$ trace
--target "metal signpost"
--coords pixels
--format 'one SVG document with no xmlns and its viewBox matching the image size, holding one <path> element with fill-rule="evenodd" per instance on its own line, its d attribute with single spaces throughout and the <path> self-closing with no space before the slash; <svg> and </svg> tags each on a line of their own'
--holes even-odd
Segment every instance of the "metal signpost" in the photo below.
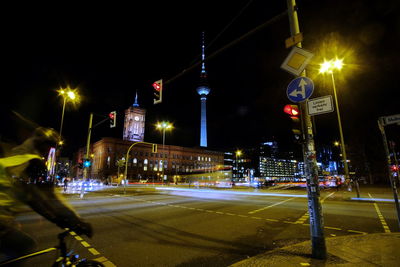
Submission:
<svg viewBox="0 0 400 267">
<path fill-rule="evenodd" d="M 307 184 L 308 205 L 310 228 L 312 251 L 312 257 L 319 259 L 327 259 L 327 252 L 324 233 L 324 227 L 322 210 L 320 198 L 318 172 L 315 147 L 313 135 L 313 125 L 310 117 L 306 111 L 306 104 L 304 100 L 311 96 L 310 87 L 312 83 L 308 83 L 304 76 L 295 83 L 293 80 L 294 88 L 288 89 L 288 95 L 289 99 L 300 103 L 305 140 L 303 146 L 304 168 Z M 306 59 L 306 53 L 300 52 L 290 59 L 290 54 L 281 67 L 287 71 L 297 76 L 301 74 L 305 76 L 305 68 L 312 56 L 312 53 L 308 53 L 309 59 Z M 300 33 L 295 0 L 287 0 L 288 13 L 291 36 L 293 37 Z M 301 51 L 301 42 L 296 44 L 296 51 Z"/>
<path fill-rule="evenodd" d="M 391 116 L 384 117 L 380 117 L 378 121 L 378 126 L 381 132 L 383 140 L 384 148 L 386 154 L 388 170 L 389 179 L 392 189 L 394 197 L 395 204 L 397 212 L 398 222 L 400 228 L 400 208 L 398 198 L 398 194 L 397 190 L 396 181 L 393 177 L 391 167 L 391 159 L 387 141 L 386 134 L 384 127 L 385 126 L 391 124 L 399 123 L 400 121 L 400 114 Z"/>
</svg>

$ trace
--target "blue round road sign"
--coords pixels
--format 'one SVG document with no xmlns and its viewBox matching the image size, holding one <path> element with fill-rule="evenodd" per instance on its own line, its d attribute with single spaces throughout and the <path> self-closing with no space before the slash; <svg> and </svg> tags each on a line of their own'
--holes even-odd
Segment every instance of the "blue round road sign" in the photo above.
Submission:
<svg viewBox="0 0 400 267">
<path fill-rule="evenodd" d="M 295 103 L 302 102 L 309 98 L 312 94 L 314 89 L 314 85 L 312 80 L 306 77 L 304 77 L 300 76 L 290 82 L 287 88 L 287 95 L 290 101 L 295 102 Z"/>
</svg>

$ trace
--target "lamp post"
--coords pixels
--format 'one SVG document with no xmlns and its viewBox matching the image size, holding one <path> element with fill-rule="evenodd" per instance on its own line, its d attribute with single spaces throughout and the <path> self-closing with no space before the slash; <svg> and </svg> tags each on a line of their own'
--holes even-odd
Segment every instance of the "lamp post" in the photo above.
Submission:
<svg viewBox="0 0 400 267">
<path fill-rule="evenodd" d="M 165 183 L 163 182 L 164 178 L 164 163 L 165 141 L 165 134 L 166 130 L 170 130 L 173 128 L 172 124 L 166 121 L 162 121 L 162 122 L 157 123 L 156 128 L 162 131 L 162 135 L 163 139 L 162 140 L 163 144 L 162 155 L 162 179 L 162 183 Z"/>
<path fill-rule="evenodd" d="M 235 162 L 236 160 L 236 177 L 237 179 L 239 174 L 238 163 L 238 158 L 242 155 L 242 151 L 241 150 L 237 150 L 235 153 L 236 158 Z M 232 177 L 232 181 L 233 183 L 233 179 Z"/>
<path fill-rule="evenodd" d="M 56 150 L 55 157 L 57 156 L 58 146 L 62 146 L 64 143 L 63 139 L 62 138 L 62 134 L 64 118 L 65 108 L 67 101 L 69 101 L 73 103 L 76 102 L 78 102 L 79 98 L 79 95 L 74 91 L 76 90 L 72 90 L 68 87 L 65 89 L 61 89 L 57 91 L 59 94 L 63 99 L 62 111 L 60 127 L 59 136 L 59 141 L 57 142 L 55 150 Z M 56 165 L 56 169 L 55 167 L 53 175 L 54 174 L 56 173 L 57 163 Z M 48 174 L 51 175 L 52 175 L 52 173 Z"/>
<path fill-rule="evenodd" d="M 329 73 L 331 76 L 334 95 L 338 123 L 340 138 L 340 146 L 344 165 L 345 179 L 348 183 L 350 178 L 349 174 L 349 170 L 345 145 L 342 127 L 340 112 L 339 108 L 335 82 L 334 75 L 334 70 L 341 70 L 343 66 L 343 60 L 341 59 L 337 59 L 333 60 L 325 61 L 320 65 L 320 69 L 319 72 L 322 73 Z M 356 185 L 357 197 L 359 198 L 360 196 L 358 184 L 357 180 L 355 181 Z"/>
<path fill-rule="evenodd" d="M 71 90 L 68 86 L 66 89 L 62 89 L 58 90 L 59 95 L 63 97 L 63 103 L 61 120 L 60 127 L 60 139 L 58 143 L 60 145 L 64 144 L 63 143 L 62 136 L 63 125 L 64 117 L 66 102 L 69 101 L 74 102 L 78 101 L 78 94 L 74 91 L 76 90 Z"/>
</svg>

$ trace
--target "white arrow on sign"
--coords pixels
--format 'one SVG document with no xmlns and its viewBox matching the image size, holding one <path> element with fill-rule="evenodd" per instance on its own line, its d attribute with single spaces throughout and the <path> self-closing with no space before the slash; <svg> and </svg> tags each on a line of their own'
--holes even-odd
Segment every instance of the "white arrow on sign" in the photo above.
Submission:
<svg viewBox="0 0 400 267">
<path fill-rule="evenodd" d="M 301 95 L 302 98 L 305 98 L 306 96 L 306 91 L 305 87 L 307 84 L 307 82 L 303 79 L 301 79 L 299 83 L 298 87 L 302 87 L 300 88 L 302 89 L 294 90 L 288 95 L 295 97 L 298 97 L 296 96 Z"/>
</svg>

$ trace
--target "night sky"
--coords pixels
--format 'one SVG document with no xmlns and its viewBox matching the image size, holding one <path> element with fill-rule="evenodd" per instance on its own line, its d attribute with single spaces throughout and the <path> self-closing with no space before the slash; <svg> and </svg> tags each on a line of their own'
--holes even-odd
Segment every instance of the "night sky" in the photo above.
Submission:
<svg viewBox="0 0 400 267">
<path fill-rule="evenodd" d="M 89 112 L 105 115 L 114 110 L 118 113 L 117 129 L 109 129 L 108 123 L 99 126 L 93 130 L 93 140 L 108 136 L 122 138 L 123 111 L 134 103 L 135 92 L 139 93 L 139 105 L 147 110 L 145 140 L 162 143 L 161 134 L 152 126 L 159 120 L 170 120 L 176 128 L 166 138 L 166 144 L 194 147 L 199 145 L 200 101 L 195 89 L 199 81 L 200 67 L 188 68 L 200 59 L 201 32 L 205 31 L 207 47 L 206 56 L 211 54 L 286 10 L 286 1 L 245 0 L 231 1 L 149 1 L 138 5 L 134 2 L 127 4 L 108 2 L 89 5 L 73 4 L 17 6 L 4 8 L 1 23 L 2 45 L 1 54 L 2 76 L 1 93 L 2 124 L 1 131 L 2 139 L 19 141 L 30 131 L 28 126 L 11 117 L 9 111 L 13 109 L 38 124 L 59 129 L 63 102 L 55 90 L 68 85 L 78 88 L 83 97 L 79 107 L 66 106 L 63 134 L 67 143 L 63 153 L 68 156 L 85 144 Z M 372 1 L 352 1 L 334 0 L 326 1 L 304 0 L 298 2 L 300 28 L 304 35 L 303 47 L 316 55 L 307 69 L 316 86 L 312 98 L 333 93 L 330 78 L 318 74 L 318 64 L 325 58 L 344 57 L 344 70 L 335 76 L 345 137 L 351 153 L 366 152 L 370 161 L 382 158 L 382 144 L 376 121 L 381 116 L 399 114 L 399 52 L 400 30 L 399 6 L 395 0 Z M 228 48 L 206 61 L 206 65 L 211 92 L 207 100 L 208 142 L 210 148 L 219 149 L 252 147 L 263 141 L 277 140 L 284 149 L 295 147 L 291 140 L 291 124 L 287 115 L 283 113 L 283 106 L 290 103 L 286 95 L 286 87 L 294 76 L 279 68 L 291 49 L 286 49 L 284 42 L 290 35 L 288 17 L 285 16 L 247 38 Z M 317 144 L 329 144 L 339 139 L 336 112 L 315 117 Z M 152 105 L 152 82 L 161 78 L 166 82 L 163 104 Z M 388 136 L 400 144 L 398 125 L 388 127 Z M 189 69 L 180 77 L 170 80 L 185 70 Z M 95 123 L 103 118 L 95 116 Z"/>
</svg>

